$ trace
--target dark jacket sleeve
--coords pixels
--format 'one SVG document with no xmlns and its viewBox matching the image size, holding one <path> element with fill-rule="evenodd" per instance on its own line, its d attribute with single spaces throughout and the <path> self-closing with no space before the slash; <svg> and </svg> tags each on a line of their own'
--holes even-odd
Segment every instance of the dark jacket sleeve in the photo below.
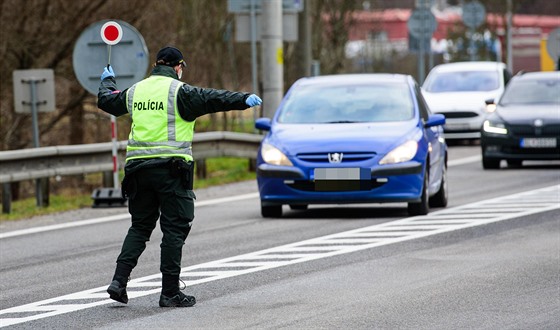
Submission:
<svg viewBox="0 0 560 330">
<path fill-rule="evenodd" d="M 193 121 L 197 118 L 206 114 L 234 110 L 243 110 L 250 107 L 245 102 L 250 93 L 236 92 L 207 88 L 202 88 L 191 86 L 186 84 L 181 87 L 178 96 L 178 104 L 179 112 L 182 118 L 187 121 Z"/>
<path fill-rule="evenodd" d="M 98 100 L 97 104 L 98 108 L 108 113 L 117 117 L 128 113 L 126 105 L 126 90 L 122 91 L 117 90 L 116 81 L 112 78 L 105 78 L 100 84 L 98 95 Z"/>
</svg>

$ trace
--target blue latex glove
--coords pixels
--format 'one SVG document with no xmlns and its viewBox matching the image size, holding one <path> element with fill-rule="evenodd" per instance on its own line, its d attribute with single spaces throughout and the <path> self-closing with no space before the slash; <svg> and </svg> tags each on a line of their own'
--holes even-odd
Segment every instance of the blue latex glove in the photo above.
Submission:
<svg viewBox="0 0 560 330">
<path fill-rule="evenodd" d="M 246 104 L 250 107 L 255 107 L 253 106 L 261 105 L 262 104 L 262 100 L 256 95 L 255 94 L 251 94 L 246 100 Z"/>
<path fill-rule="evenodd" d="M 115 74 L 111 66 L 109 65 L 106 67 L 105 67 L 103 72 L 101 76 L 101 80 L 103 80 L 109 77 L 115 78 Z"/>
</svg>

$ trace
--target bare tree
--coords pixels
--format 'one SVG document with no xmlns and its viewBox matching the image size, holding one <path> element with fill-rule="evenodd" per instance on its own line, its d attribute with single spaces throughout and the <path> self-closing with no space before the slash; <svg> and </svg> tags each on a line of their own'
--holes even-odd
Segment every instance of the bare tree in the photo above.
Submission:
<svg viewBox="0 0 560 330">
<path fill-rule="evenodd" d="M 74 144 L 87 142 L 96 136 L 88 136 L 84 115 L 89 107 L 94 109 L 95 97 L 86 92 L 78 83 L 74 74 L 72 64 L 72 53 L 76 41 L 87 26 L 99 20 L 110 18 L 118 18 L 133 24 L 140 30 L 147 26 L 156 26 L 149 31 L 157 32 L 162 25 L 157 23 L 165 20 L 165 16 L 169 15 L 167 7 L 148 0 L 138 0 L 126 2 L 111 0 L 74 1 L 68 0 L 3 0 L 0 4 L 1 41 L 0 46 L 2 82 L 0 93 L 0 111 L 1 119 L 0 133 L 3 137 L 1 150 L 26 148 L 31 146 L 30 114 L 16 114 L 13 109 L 12 70 L 21 69 L 49 68 L 54 70 L 55 76 L 57 108 L 55 112 L 39 115 L 39 122 L 41 145 L 62 144 Z"/>
</svg>

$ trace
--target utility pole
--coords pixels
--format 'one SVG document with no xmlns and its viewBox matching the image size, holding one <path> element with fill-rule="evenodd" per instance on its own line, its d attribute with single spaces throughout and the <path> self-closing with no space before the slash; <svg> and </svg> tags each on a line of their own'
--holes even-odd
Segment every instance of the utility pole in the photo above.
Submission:
<svg viewBox="0 0 560 330">
<path fill-rule="evenodd" d="M 263 69 L 262 73 L 263 89 L 263 116 L 272 118 L 283 97 L 283 46 L 282 23 L 282 0 L 268 0 L 262 2 L 262 16 L 261 25 L 262 31 L 261 36 Z"/>
<path fill-rule="evenodd" d="M 509 71 L 513 73 L 513 69 L 512 38 L 512 28 L 513 30 L 512 18 L 513 14 L 512 13 L 512 0 L 507 0 L 507 26 L 506 30 L 507 56 L 506 64 Z"/>
<path fill-rule="evenodd" d="M 311 75 L 312 57 L 311 23 L 310 18 L 310 12 L 311 0 L 306 0 L 303 10 L 299 15 L 299 19 L 298 26 L 299 24 L 298 35 L 298 45 L 297 49 L 298 55 L 297 57 L 302 60 L 298 62 L 298 74 L 303 77 Z"/>
</svg>

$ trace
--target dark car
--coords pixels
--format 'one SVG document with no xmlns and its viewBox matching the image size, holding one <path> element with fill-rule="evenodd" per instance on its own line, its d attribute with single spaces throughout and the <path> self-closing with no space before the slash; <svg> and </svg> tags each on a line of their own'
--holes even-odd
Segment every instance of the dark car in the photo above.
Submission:
<svg viewBox="0 0 560 330">
<path fill-rule="evenodd" d="M 481 131 L 482 163 L 485 169 L 498 169 L 502 160 L 506 160 L 509 166 L 520 166 L 524 160 L 560 160 L 560 72 L 535 72 L 516 75 L 509 83 L 504 92 L 496 104 L 492 99 L 486 102 L 491 113 L 484 122 Z"/>
<path fill-rule="evenodd" d="M 267 132 L 258 154 L 257 165 L 257 178 L 261 203 L 261 212 L 264 217 L 278 217 L 282 215 L 282 205 L 288 205 L 293 209 L 305 210 L 310 204 L 336 204 L 402 202 L 408 203 L 408 212 L 413 215 L 429 213 L 429 206 L 444 207 L 447 203 L 447 185 L 446 172 L 447 148 L 443 134 L 444 115 L 432 114 L 424 102 L 420 89 L 412 77 L 405 75 L 379 74 L 348 74 L 303 78 L 294 83 L 284 98 L 273 118 L 261 118 L 256 121 L 256 127 Z"/>
</svg>

